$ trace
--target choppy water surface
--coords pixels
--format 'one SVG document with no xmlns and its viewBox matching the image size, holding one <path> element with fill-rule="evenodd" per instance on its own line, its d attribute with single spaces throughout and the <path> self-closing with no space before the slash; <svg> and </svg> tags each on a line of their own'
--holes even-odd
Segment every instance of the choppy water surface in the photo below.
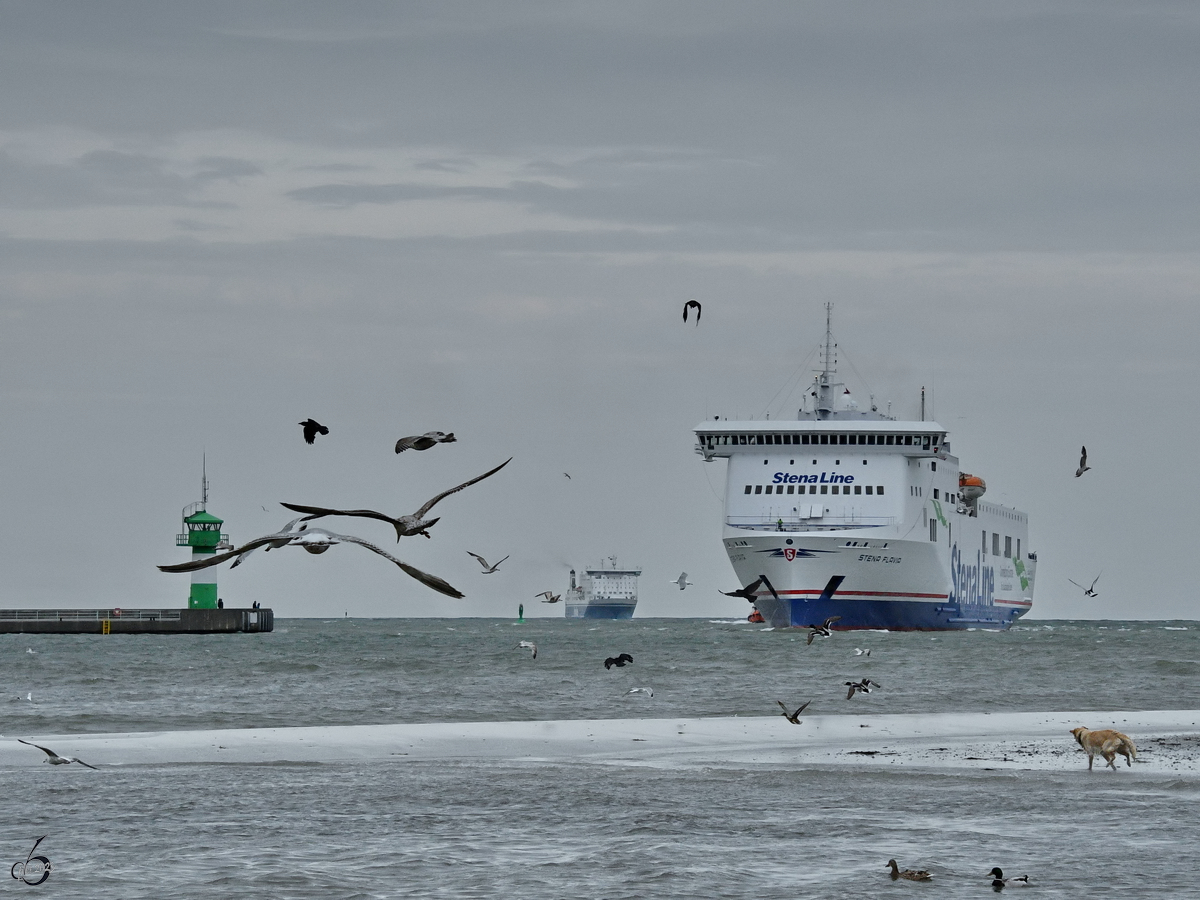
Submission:
<svg viewBox="0 0 1200 900">
<path fill-rule="evenodd" d="M 855 770 L 806 765 L 769 771 L 724 767 L 392 762 L 386 764 L 123 766 L 92 772 L 73 766 L 0 770 L 0 869 L 24 858 L 34 837 L 49 832 L 43 848 L 55 867 L 46 885 L 16 889 L 58 897 L 257 896 L 287 898 L 380 897 L 876 897 L 887 891 L 917 891 L 953 898 L 991 893 L 983 874 L 993 865 L 1035 878 L 1039 895 L 1197 896 L 1193 875 L 1200 857 L 1199 783 L 1120 772 L 1003 773 Z M 700 620 L 601 622 L 458 620 L 280 620 L 274 634 L 226 636 L 0 636 L 0 731 L 5 736 L 287 725 L 775 714 L 774 700 L 812 701 L 816 714 L 1200 708 L 1200 630 L 1191 623 L 1030 623 L 1005 633 L 852 633 L 804 646 L 804 634 Z M 932 885 L 891 884 L 882 865 L 890 857 L 939 875 Z M 847 703 L 842 682 L 868 675 L 885 689 Z M 635 665 L 606 672 L 602 660 L 621 651 L 633 654 Z M 513 648 L 521 638 L 539 643 L 538 660 Z M 651 687 L 655 697 L 624 694 L 632 686 Z M 853 656 L 854 647 L 871 647 L 871 658 Z"/>
</svg>

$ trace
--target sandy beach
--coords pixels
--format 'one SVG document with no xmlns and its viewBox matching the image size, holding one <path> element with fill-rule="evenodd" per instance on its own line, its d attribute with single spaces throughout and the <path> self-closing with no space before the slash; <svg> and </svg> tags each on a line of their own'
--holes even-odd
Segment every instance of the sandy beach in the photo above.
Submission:
<svg viewBox="0 0 1200 900">
<path fill-rule="evenodd" d="M 1122 772 L 1143 775 L 1195 775 L 1200 744 L 1200 710 L 1056 712 L 806 717 L 798 727 L 780 717 L 758 717 L 579 720 L 410 724 L 147 732 L 86 735 L 24 735 L 20 736 L 99 766 L 183 764 L 246 764 L 411 761 L 553 764 L 557 763 L 673 767 L 704 766 L 897 766 L 922 768 L 1086 770 L 1086 758 L 1069 733 L 1072 727 L 1115 728 L 1129 734 L 1138 746 L 1138 759 L 1130 770 L 1118 759 Z M 18 767 L 42 764 L 43 755 L 7 734 L 0 742 L 0 766 Z"/>
</svg>

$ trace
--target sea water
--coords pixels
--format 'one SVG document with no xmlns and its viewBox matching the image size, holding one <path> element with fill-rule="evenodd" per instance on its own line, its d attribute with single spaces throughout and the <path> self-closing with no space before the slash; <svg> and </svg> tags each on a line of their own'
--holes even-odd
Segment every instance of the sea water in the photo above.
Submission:
<svg viewBox="0 0 1200 900">
<path fill-rule="evenodd" d="M 1200 861 L 1200 782 L 1186 777 L 1145 777 L 1137 768 L 1088 773 L 1083 755 L 1067 756 L 1063 772 L 821 766 L 798 758 L 766 769 L 731 765 L 573 763 L 493 760 L 298 764 L 107 765 L 95 772 L 76 766 L 0 767 L 0 868 L 21 861 L 41 833 L 53 875 L 37 888 L 10 882 L 10 890 L 79 898 L 204 897 L 345 898 L 363 897 L 682 898 L 878 897 L 886 891 L 922 891 L 946 898 L 990 893 L 988 869 L 1030 875 L 1040 895 L 1200 896 L 1194 875 Z M 1005 632 L 840 633 L 807 646 L 805 631 L 773 631 L 734 620 L 638 619 L 622 622 L 463 619 L 279 620 L 272 634 L 211 636 L 0 636 L 2 738 L 85 733 L 395 723 L 776 715 L 778 699 L 814 715 L 1079 710 L 1200 709 L 1200 628 L 1189 622 L 1029 622 Z M 883 864 L 889 859 L 936 873 L 930 885 L 889 882 Z M 844 682 L 865 677 L 884 686 L 846 701 Z M 606 670 L 603 661 L 624 651 L 635 663 Z M 538 658 L 515 647 L 521 639 L 538 643 Z"/>
</svg>

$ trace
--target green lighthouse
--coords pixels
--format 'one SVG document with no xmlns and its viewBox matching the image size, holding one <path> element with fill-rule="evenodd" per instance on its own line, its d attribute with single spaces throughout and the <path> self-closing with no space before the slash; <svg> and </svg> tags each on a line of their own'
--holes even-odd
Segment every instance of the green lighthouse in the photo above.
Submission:
<svg viewBox="0 0 1200 900">
<path fill-rule="evenodd" d="M 220 532 L 223 520 L 207 512 L 208 484 L 205 471 L 202 477 L 202 500 L 185 507 L 182 512 L 183 533 L 177 535 L 177 546 L 188 546 L 192 548 L 193 560 L 216 554 L 220 550 L 233 549 L 227 535 Z M 216 609 L 218 605 L 216 577 L 216 566 L 197 570 L 192 573 L 192 581 L 188 604 L 188 609 Z"/>
</svg>

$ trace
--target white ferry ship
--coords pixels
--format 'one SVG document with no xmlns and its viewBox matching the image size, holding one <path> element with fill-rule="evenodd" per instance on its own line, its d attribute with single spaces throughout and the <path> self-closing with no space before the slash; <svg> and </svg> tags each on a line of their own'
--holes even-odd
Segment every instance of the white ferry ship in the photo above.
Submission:
<svg viewBox="0 0 1200 900">
<path fill-rule="evenodd" d="M 766 576 L 753 601 L 765 621 L 775 627 L 809 626 L 838 615 L 837 629 L 943 630 L 971 628 L 1004 629 L 1031 608 L 1037 555 L 1029 550 L 1027 514 L 1017 509 L 981 500 L 986 488 L 983 479 L 961 471 L 944 428 L 929 420 L 898 421 L 876 410 L 874 401 L 863 411 L 837 376 L 828 305 L 822 365 L 795 420 L 713 421 L 696 426 L 697 451 L 707 463 L 723 457 L 727 462 L 723 542 L 742 586 Z"/>
<path fill-rule="evenodd" d="M 617 568 L 615 557 L 609 557 L 607 568 L 603 565 L 585 570 L 582 580 L 577 585 L 575 569 L 570 571 L 570 584 L 565 597 L 565 617 L 569 619 L 576 618 L 603 619 L 628 619 L 633 617 L 638 598 L 638 578 L 641 574 L 640 568 Z"/>
</svg>

